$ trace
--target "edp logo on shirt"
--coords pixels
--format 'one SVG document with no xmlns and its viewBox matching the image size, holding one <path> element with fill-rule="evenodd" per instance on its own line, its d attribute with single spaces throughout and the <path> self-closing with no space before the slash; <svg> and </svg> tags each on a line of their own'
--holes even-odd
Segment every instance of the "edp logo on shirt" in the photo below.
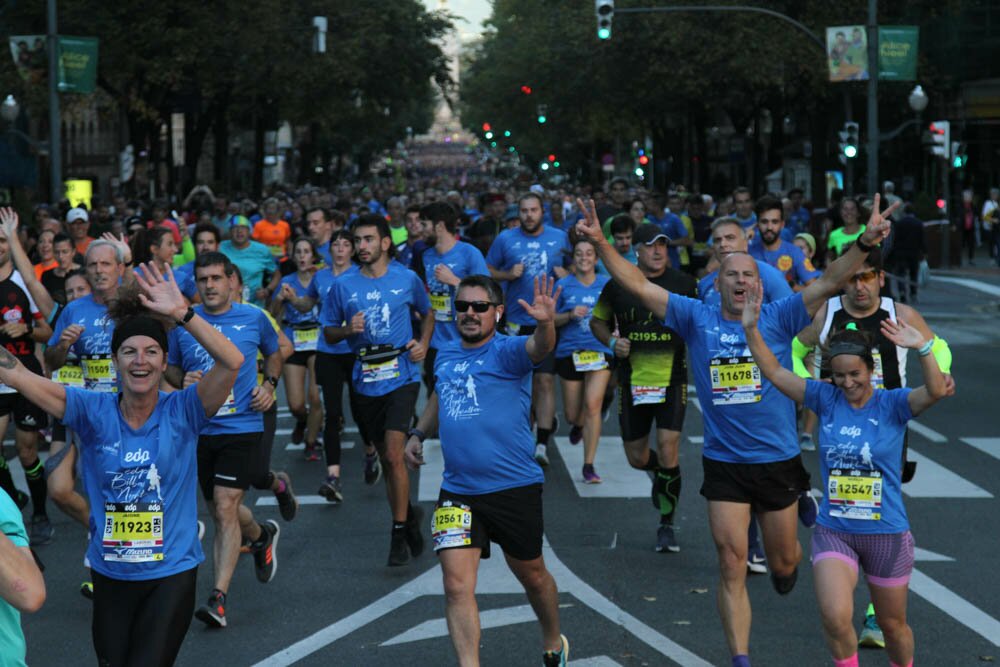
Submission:
<svg viewBox="0 0 1000 667">
<path fill-rule="evenodd" d="M 124 462 L 129 463 L 145 464 L 151 459 L 151 455 L 149 451 L 140 449 L 133 452 L 129 452 L 124 455 Z"/>
<path fill-rule="evenodd" d="M 856 426 L 843 426 L 840 431 L 840 435 L 849 436 L 847 437 L 855 438 L 861 435 L 861 429 Z"/>
</svg>

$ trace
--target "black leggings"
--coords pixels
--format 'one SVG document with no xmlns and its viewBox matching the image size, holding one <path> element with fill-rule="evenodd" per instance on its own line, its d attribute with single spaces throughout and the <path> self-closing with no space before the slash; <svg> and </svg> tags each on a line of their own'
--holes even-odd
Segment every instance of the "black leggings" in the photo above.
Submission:
<svg viewBox="0 0 1000 667">
<path fill-rule="evenodd" d="M 350 408 L 353 416 L 355 401 L 352 380 L 352 375 L 355 359 L 354 354 L 334 354 L 318 352 L 315 361 L 316 376 L 322 391 L 325 415 L 324 432 L 323 436 L 326 465 L 340 465 L 341 453 L 340 426 L 343 415 L 342 403 L 343 387 L 347 383 Z"/>
<path fill-rule="evenodd" d="M 170 667 L 174 662 L 194 613 L 197 567 L 163 578 L 139 581 L 129 581 L 110 578 L 91 570 L 94 588 L 92 635 L 99 667 L 152 666 Z"/>
<path fill-rule="evenodd" d="M 271 457 L 277 426 L 277 400 L 271 408 L 263 413 L 263 431 L 256 461 L 252 462 L 253 475 L 251 485 L 258 490 L 270 490 L 273 484 L 273 477 L 271 469 Z"/>
</svg>

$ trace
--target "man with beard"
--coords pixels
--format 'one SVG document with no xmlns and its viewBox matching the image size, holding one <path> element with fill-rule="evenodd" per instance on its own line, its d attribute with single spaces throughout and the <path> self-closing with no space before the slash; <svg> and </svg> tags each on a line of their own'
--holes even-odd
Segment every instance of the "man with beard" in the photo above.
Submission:
<svg viewBox="0 0 1000 667">
<path fill-rule="evenodd" d="M 791 242 L 781 239 L 781 233 L 785 224 L 783 217 L 783 207 L 781 201 L 774 197 L 764 196 L 756 204 L 757 227 L 758 233 L 749 245 L 748 252 L 753 258 L 766 262 L 780 271 L 794 291 L 800 291 L 819 277 L 822 273 L 816 270 L 800 249 Z"/>
<path fill-rule="evenodd" d="M 564 267 L 572 253 L 566 232 L 543 225 L 543 202 L 537 194 L 529 193 L 522 196 L 519 202 L 520 227 L 504 231 L 497 238 L 486 257 L 491 277 L 495 280 L 506 283 L 506 315 L 507 333 L 511 335 L 528 335 L 534 332 L 534 320 L 525 311 L 521 304 L 531 297 L 535 279 L 544 276 L 562 278 L 568 273 Z M 549 354 L 535 369 L 532 386 L 532 404 L 537 425 L 536 458 L 543 466 L 548 464 L 547 447 L 551 434 L 556 430 L 555 415 L 555 354 Z"/>
<path fill-rule="evenodd" d="M 432 526 L 433 549 L 439 554 L 443 574 L 449 632 L 460 664 L 479 664 L 480 623 L 474 589 L 481 558 L 489 558 L 491 541 L 499 545 L 511 570 L 523 586 L 543 630 L 543 665 L 567 665 L 568 641 L 560 634 L 557 587 L 542 557 L 543 522 L 542 501 L 543 473 L 533 458 L 529 417 L 532 368 L 552 353 L 556 343 L 555 304 L 559 294 L 549 295 L 554 282 L 544 275 L 533 279 L 533 303 L 521 300 L 519 306 L 535 323 L 531 336 L 505 336 L 496 330 L 504 310 L 502 291 L 494 280 L 479 275 L 466 277 L 459 284 L 455 301 L 459 340 L 440 350 L 435 366 L 437 401 L 430 401 L 406 447 L 406 461 L 413 469 L 423 464 L 422 440 L 438 423 L 444 466 L 443 479 Z"/>
<path fill-rule="evenodd" d="M 435 321 L 425 287 L 416 274 L 391 259 L 392 238 L 386 219 L 370 214 L 362 214 L 352 228 L 360 270 L 344 272 L 329 292 L 320 319 L 327 342 L 332 344 L 346 338 L 357 358 L 352 373 L 358 429 L 376 448 L 386 474 L 387 493 L 392 517 L 391 541 L 388 566 L 401 566 L 422 552 L 421 511 L 409 503 L 409 477 L 403 461 L 404 437 L 413 417 L 420 383 L 419 363 L 423 361 L 433 333 Z M 410 318 L 413 310 L 421 317 L 422 326 L 419 341 L 415 337 Z"/>
</svg>

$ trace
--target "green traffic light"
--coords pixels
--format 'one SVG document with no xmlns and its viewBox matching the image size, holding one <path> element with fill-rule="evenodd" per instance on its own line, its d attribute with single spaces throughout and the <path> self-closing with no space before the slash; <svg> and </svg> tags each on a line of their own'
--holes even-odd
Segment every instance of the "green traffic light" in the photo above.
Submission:
<svg viewBox="0 0 1000 667">
<path fill-rule="evenodd" d="M 952 165 L 954 169 L 962 168 L 963 162 L 962 156 L 956 155 L 953 159 Z"/>
<path fill-rule="evenodd" d="M 547 118 L 543 115 L 539 115 L 537 118 L 537 122 L 540 124 L 543 124 L 547 122 Z"/>
<path fill-rule="evenodd" d="M 848 144 L 849 145 L 845 145 L 843 150 L 844 154 L 847 158 L 854 158 L 858 155 L 858 150 L 857 146 L 852 145 Z"/>
<path fill-rule="evenodd" d="M 599 39 L 604 40 L 610 39 L 611 35 L 611 31 L 610 28 L 602 27 L 598 29 L 597 34 Z"/>
<path fill-rule="evenodd" d="M 511 135 L 511 131 L 509 130 L 505 130 L 504 135 L 506 137 L 510 137 Z"/>
</svg>

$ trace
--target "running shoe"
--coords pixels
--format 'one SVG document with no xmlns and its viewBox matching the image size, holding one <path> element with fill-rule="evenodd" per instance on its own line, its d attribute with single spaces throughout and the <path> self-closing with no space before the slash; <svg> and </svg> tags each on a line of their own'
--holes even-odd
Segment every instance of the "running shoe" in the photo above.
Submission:
<svg viewBox="0 0 1000 667">
<path fill-rule="evenodd" d="M 655 549 L 656 552 L 661 553 L 667 552 L 676 553 L 680 551 L 680 547 L 676 539 L 673 526 L 669 524 L 661 524 L 658 529 L 657 534 L 657 543 Z"/>
<path fill-rule="evenodd" d="M 572 425 L 569 435 L 569 440 L 570 444 L 575 445 L 579 444 L 581 442 L 583 435 L 583 428 L 577 425 Z"/>
<path fill-rule="evenodd" d="M 276 548 L 280 534 L 280 528 L 277 522 L 269 519 L 266 523 L 261 524 L 262 536 L 266 541 L 260 545 L 256 545 L 253 553 L 255 565 L 256 576 L 261 583 L 268 583 L 274 578 L 278 566 Z"/>
<path fill-rule="evenodd" d="M 534 456 L 535 459 L 538 464 L 543 467 L 547 467 L 549 464 L 549 460 L 547 456 L 547 449 L 546 445 L 540 444 L 536 444 Z"/>
<path fill-rule="evenodd" d="M 290 440 L 292 444 L 301 444 L 304 437 L 306 426 L 306 420 L 297 420 L 296 424 L 291 434 L 291 438 Z"/>
<path fill-rule="evenodd" d="M 377 452 L 365 455 L 364 479 L 365 483 L 370 486 L 375 484 L 382 478 L 382 469 Z"/>
<path fill-rule="evenodd" d="M 874 612 L 873 604 L 869 604 L 862 630 L 859 636 L 858 646 L 869 648 L 885 648 L 885 642 L 883 632 L 878 625 Z"/>
<path fill-rule="evenodd" d="M 81 595 L 85 598 L 89 600 L 93 600 L 94 594 L 93 583 L 89 581 L 81 582 L 80 591 Z"/>
<path fill-rule="evenodd" d="M 274 494 L 278 503 L 280 513 L 283 519 L 287 521 L 292 521 L 296 516 L 298 505 L 298 501 L 293 491 L 290 478 L 286 472 L 278 472 L 275 477 L 284 483 L 285 491 L 275 491 Z"/>
<path fill-rule="evenodd" d="M 213 590 L 208 599 L 207 603 L 196 610 L 195 617 L 210 627 L 217 628 L 223 628 L 227 625 L 225 613 L 225 606 L 226 598 L 225 594 L 217 590 Z"/>
<path fill-rule="evenodd" d="M 337 505 L 343 501 L 343 496 L 340 482 L 338 477 L 334 476 L 330 476 L 319 488 L 318 494 L 324 498 L 329 502 Z"/>
<path fill-rule="evenodd" d="M 816 524 L 818 512 L 818 504 L 810 489 L 800 493 L 798 500 L 798 516 L 800 521 L 805 527 L 809 528 Z"/>
<path fill-rule="evenodd" d="M 417 557 L 421 554 L 424 548 L 424 539 L 421 528 L 424 514 L 422 508 L 416 505 L 412 505 L 412 514 L 406 522 L 405 533 L 406 541 L 412 556 Z"/>
<path fill-rule="evenodd" d="M 560 635 L 561 647 L 558 651 L 547 651 L 543 653 L 543 667 L 564 667 L 568 664 L 569 648 L 568 640 L 564 635 Z"/>
<path fill-rule="evenodd" d="M 410 561 L 411 555 L 409 546 L 407 540 L 407 532 L 405 526 L 399 529 L 393 528 L 391 536 L 390 550 L 387 565 L 390 567 L 396 567 L 406 565 Z"/>
<path fill-rule="evenodd" d="M 38 514 L 31 517 L 30 537 L 29 544 L 33 547 L 41 546 L 49 544 L 53 539 L 54 529 L 46 515 L 42 514 Z"/>
<path fill-rule="evenodd" d="M 321 460 L 318 443 L 306 443 L 304 450 L 304 459 L 311 462 Z"/>
<path fill-rule="evenodd" d="M 765 574 L 768 572 L 766 559 L 761 546 L 758 541 L 758 543 L 750 545 L 748 550 L 747 565 L 749 572 L 753 574 Z"/>
<path fill-rule="evenodd" d="M 811 434 L 805 433 L 800 436 L 800 449 L 803 451 L 816 451 L 816 446 L 814 440 Z"/>
<path fill-rule="evenodd" d="M 602 482 L 601 477 L 596 473 L 592 464 L 584 464 L 582 472 L 583 480 L 585 484 L 598 484 Z"/>
</svg>

